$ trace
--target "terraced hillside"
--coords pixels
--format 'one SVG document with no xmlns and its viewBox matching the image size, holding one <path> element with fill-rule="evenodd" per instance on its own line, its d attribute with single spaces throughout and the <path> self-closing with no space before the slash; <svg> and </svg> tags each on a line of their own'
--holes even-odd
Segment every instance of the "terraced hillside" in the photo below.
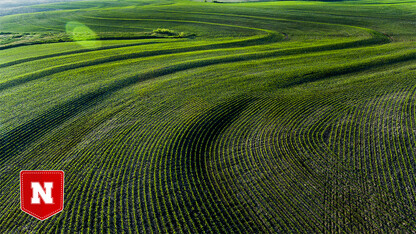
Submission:
<svg viewBox="0 0 416 234">
<path fill-rule="evenodd" d="M 222 4 L 185 1 L 105 0 L 31 6 L 34 13 L 0 16 L 0 232 L 139 233 L 183 232 L 242 233 L 410 232 L 416 229 L 416 70 L 416 1 L 376 1 L 304 2 L 294 1 Z M 65 170 L 65 207 L 62 212 L 42 222 L 21 211 L 19 196 L 19 170 Z"/>
</svg>

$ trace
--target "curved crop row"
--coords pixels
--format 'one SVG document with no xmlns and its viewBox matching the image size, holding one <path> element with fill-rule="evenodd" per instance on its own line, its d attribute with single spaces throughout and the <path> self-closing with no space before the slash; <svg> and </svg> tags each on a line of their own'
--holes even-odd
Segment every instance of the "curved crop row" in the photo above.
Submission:
<svg viewBox="0 0 416 234">
<path fill-rule="evenodd" d="M 67 20 L 84 19 L 89 27 L 98 27 L 95 21 L 102 22 L 103 31 L 118 27 L 128 30 L 143 27 L 139 22 L 180 27 L 241 31 L 241 38 L 196 38 L 192 41 L 127 43 L 94 49 L 77 49 L 18 59 L 0 64 L 4 77 L 0 84 L 0 97 L 6 108 L 18 108 L 0 123 L 0 231 L 5 232 L 15 231 L 60 232 L 194 233 L 321 232 L 407 232 L 416 228 L 416 190 L 415 163 L 416 89 L 414 63 L 416 52 L 409 42 L 395 43 L 391 38 L 364 23 L 351 24 L 351 19 L 342 24 L 324 17 L 319 22 L 272 16 L 271 10 L 254 3 L 253 13 L 238 8 L 246 5 L 217 7 L 214 3 L 203 12 L 199 3 L 191 3 L 189 11 L 181 10 L 182 5 L 137 8 L 133 7 L 94 9 L 72 15 L 63 11 L 63 18 L 50 21 L 51 25 L 40 23 L 39 27 L 47 27 L 55 30 Z M 19 210 L 16 174 L 22 169 L 59 169 L 65 171 L 65 210 L 43 222 L 37 222 Z M 331 39 L 310 43 L 314 36 L 300 35 L 311 25 L 329 35 L 341 29 L 352 35 L 348 40 L 341 34 L 339 41 Z M 61 94 L 39 88 L 44 82 L 51 82 L 49 87 L 64 87 L 78 91 Z M 38 109 L 21 122 L 12 122 L 30 108 L 21 105 L 35 101 L 30 106 Z M 35 97 L 46 100 L 26 100 L 18 94 L 40 92 Z M 301 36 L 307 37 L 296 46 L 283 44 Z M 86 73 L 63 81 L 63 77 L 78 73 Z M 110 68 L 113 79 L 102 78 Z M 18 75 L 13 75 L 13 68 L 23 68 Z M 127 13 L 121 17 L 116 14 L 121 8 Z M 245 36 L 246 31 L 255 31 L 255 36 Z M 284 3 L 296 8 L 303 4 Z M 91 74 L 97 79 L 84 79 Z M 35 13 L 34 18 L 43 16 Z"/>
</svg>

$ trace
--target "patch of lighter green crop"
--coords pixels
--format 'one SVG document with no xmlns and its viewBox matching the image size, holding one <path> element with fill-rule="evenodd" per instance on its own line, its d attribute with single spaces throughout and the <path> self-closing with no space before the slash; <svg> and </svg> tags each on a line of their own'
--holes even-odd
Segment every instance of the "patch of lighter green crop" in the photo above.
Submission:
<svg viewBox="0 0 416 234">
<path fill-rule="evenodd" d="M 83 47 L 90 49 L 97 48 L 101 46 L 101 41 L 97 40 L 99 39 L 96 33 L 88 27 L 85 25 L 79 22 L 75 21 L 71 21 L 66 24 L 66 30 L 67 34 L 69 34 L 72 40 L 76 42 Z"/>
</svg>

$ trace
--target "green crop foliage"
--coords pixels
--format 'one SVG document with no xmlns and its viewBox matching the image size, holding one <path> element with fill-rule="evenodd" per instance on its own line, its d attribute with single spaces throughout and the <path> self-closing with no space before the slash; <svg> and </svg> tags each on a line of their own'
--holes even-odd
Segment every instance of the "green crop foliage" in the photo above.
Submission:
<svg viewBox="0 0 416 234">
<path fill-rule="evenodd" d="M 407 233 L 416 230 L 416 44 L 415 1 L 380 0 L 239 2 L 230 1 L 144 0 L 93 0 L 42 4 L 0 10 L 0 232 L 125 233 L 376 233 Z M 20 210 L 18 174 L 20 170 L 65 170 L 65 210 L 41 223 Z"/>
</svg>

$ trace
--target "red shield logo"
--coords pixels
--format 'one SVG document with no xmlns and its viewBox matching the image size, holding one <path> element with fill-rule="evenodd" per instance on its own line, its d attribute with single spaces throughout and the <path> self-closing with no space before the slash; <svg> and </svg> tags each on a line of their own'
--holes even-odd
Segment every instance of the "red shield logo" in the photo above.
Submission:
<svg viewBox="0 0 416 234">
<path fill-rule="evenodd" d="M 20 171 L 20 186 L 21 206 L 21 210 L 33 216 L 42 221 L 58 213 L 63 210 L 64 196 L 64 171 Z"/>
</svg>

